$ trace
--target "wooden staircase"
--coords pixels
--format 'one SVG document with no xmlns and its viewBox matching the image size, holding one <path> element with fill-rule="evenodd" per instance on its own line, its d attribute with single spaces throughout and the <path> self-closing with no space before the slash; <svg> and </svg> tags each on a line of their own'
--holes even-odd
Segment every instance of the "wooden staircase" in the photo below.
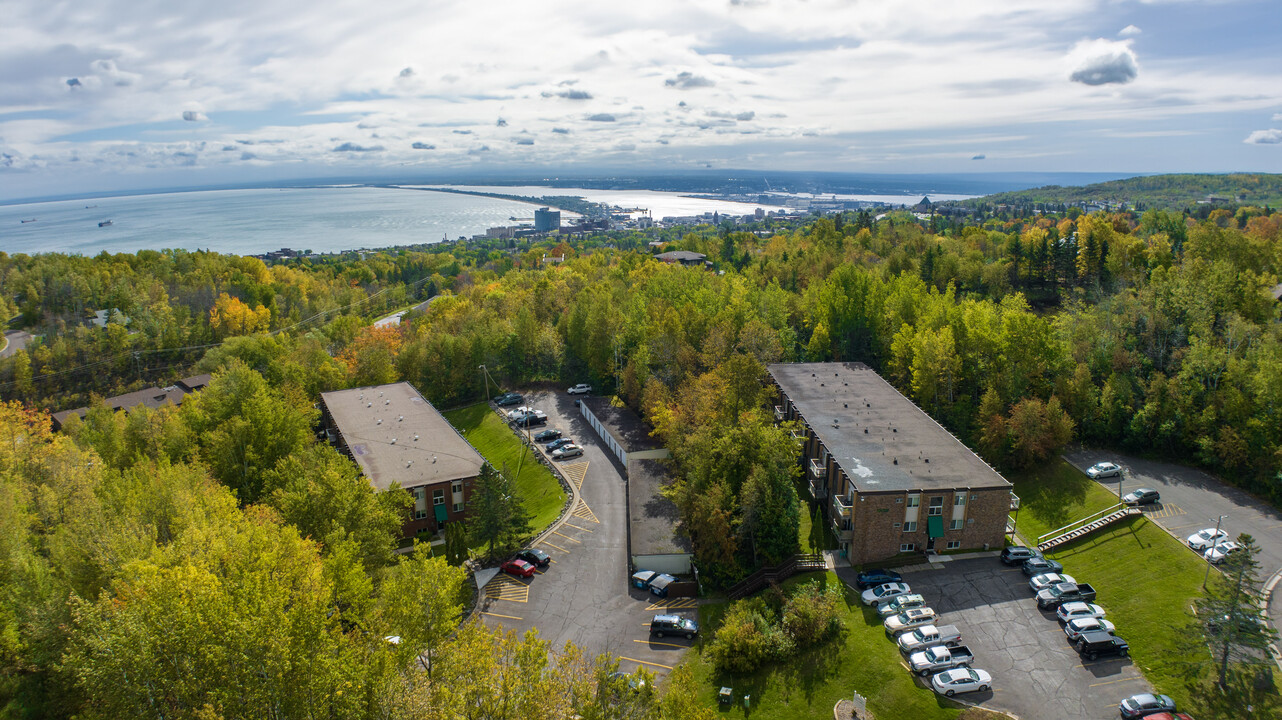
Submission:
<svg viewBox="0 0 1282 720">
<path fill-rule="evenodd" d="M 739 600 L 771 584 L 779 583 L 797 573 L 815 570 L 824 570 L 828 568 L 822 554 L 798 554 L 778 566 L 764 568 L 754 573 L 730 588 L 728 594 L 729 600 Z"/>
<path fill-rule="evenodd" d="M 1131 516 L 1143 514 L 1138 507 L 1121 505 L 1117 505 L 1112 507 L 1040 537 L 1039 536 L 1037 549 L 1043 553 L 1060 545 L 1067 543 Z"/>
</svg>

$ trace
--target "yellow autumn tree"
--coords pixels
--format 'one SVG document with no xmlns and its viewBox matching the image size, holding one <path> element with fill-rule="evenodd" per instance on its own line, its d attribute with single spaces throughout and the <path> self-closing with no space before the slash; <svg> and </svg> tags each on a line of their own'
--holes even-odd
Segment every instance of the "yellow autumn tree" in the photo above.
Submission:
<svg viewBox="0 0 1282 720">
<path fill-rule="evenodd" d="M 210 312 L 210 323 L 215 335 L 220 338 L 251 334 L 267 330 L 270 325 L 271 314 L 269 309 L 261 305 L 251 307 L 239 299 L 221 292 Z"/>
</svg>

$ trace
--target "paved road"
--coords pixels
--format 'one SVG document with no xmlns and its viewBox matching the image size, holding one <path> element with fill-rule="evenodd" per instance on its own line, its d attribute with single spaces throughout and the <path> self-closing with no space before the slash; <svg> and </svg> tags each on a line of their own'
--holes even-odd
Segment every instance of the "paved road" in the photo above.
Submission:
<svg viewBox="0 0 1282 720">
<path fill-rule="evenodd" d="M 1080 450 L 1065 454 L 1069 462 L 1083 470 L 1100 461 L 1110 460 L 1124 467 L 1123 494 L 1142 487 L 1157 489 L 1161 495 L 1161 505 L 1145 509 L 1146 516 L 1182 540 L 1201 529 L 1215 526 L 1218 516 L 1226 514 L 1221 527 L 1234 537 L 1244 532 L 1252 535 L 1260 548 L 1261 581 L 1282 569 L 1282 513 L 1263 502 L 1199 470 L 1183 466 L 1123 456 L 1104 451 Z M 1282 586 L 1278 586 L 1270 606 L 1270 614 L 1274 627 L 1282 628 Z M 1118 486 L 1115 477 L 1100 482 L 1114 493 Z"/>
<path fill-rule="evenodd" d="M 0 351 L 0 358 L 6 358 L 11 356 L 17 351 L 25 348 L 32 337 L 28 332 L 16 331 L 7 331 L 3 334 L 8 342 L 4 350 Z"/>
<path fill-rule="evenodd" d="M 573 397 L 561 392 L 526 392 L 526 404 L 548 413 L 548 428 L 560 429 L 584 448 L 585 456 L 558 463 L 573 482 L 580 482 L 581 505 L 573 510 L 565 525 L 537 546 L 551 554 L 554 564 L 528 582 L 499 575 L 484 588 L 489 601 L 481 614 L 486 623 L 523 631 L 534 627 L 556 650 L 571 641 L 593 656 L 608 652 L 621 658 L 621 669 L 630 673 L 643 666 L 661 675 L 674 667 L 691 643 L 682 639 L 649 640 L 648 624 L 653 615 L 669 609 L 693 616 L 695 600 L 675 599 L 670 604 L 656 604 L 648 593 L 628 588 L 626 484 L 622 467 L 603 449 L 593 431 L 578 413 Z"/>
<path fill-rule="evenodd" d="M 1085 720 L 1105 720 L 1117 717 L 1119 700 L 1137 693 L 1151 692 L 1151 687 L 1128 658 L 1108 658 L 1085 663 L 1068 642 L 1054 614 L 1040 611 L 1021 569 L 1005 567 L 996 556 L 948 561 L 947 556 L 928 570 L 904 572 L 904 580 L 941 615 L 941 622 L 958 626 L 964 642 L 976 656 L 972 667 L 988 671 L 993 677 L 993 688 L 988 692 L 966 694 L 961 699 L 995 710 L 1009 711 L 1026 720 L 1041 718 L 1071 718 Z M 855 572 L 838 569 L 838 574 L 853 585 Z"/>
</svg>

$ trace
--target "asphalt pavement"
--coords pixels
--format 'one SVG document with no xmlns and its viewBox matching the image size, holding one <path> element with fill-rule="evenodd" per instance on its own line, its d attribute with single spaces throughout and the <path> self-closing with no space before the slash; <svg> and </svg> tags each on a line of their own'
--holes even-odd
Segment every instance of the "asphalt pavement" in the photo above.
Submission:
<svg viewBox="0 0 1282 720">
<path fill-rule="evenodd" d="M 24 349 L 32 337 L 27 331 L 13 330 L 4 332 L 5 339 L 8 341 L 3 350 L 0 350 L 0 358 L 6 358 L 11 356 L 19 350 Z"/>
<path fill-rule="evenodd" d="M 698 602 L 688 598 L 660 601 L 644 591 L 630 589 L 627 550 L 627 489 L 624 469 L 602 444 L 574 405 L 575 397 L 562 392 L 537 391 L 525 394 L 525 404 L 547 413 L 548 425 L 532 429 L 532 434 L 548 428 L 559 429 L 585 450 L 582 457 L 554 462 L 579 489 L 581 501 L 571 512 L 562 526 L 535 545 L 553 558 L 550 567 L 527 581 L 498 574 L 483 588 L 481 616 L 487 625 L 508 627 L 522 633 L 534 627 L 555 651 L 571 641 L 592 656 L 607 652 L 619 657 L 621 670 L 632 673 L 641 666 L 662 676 L 675 666 L 691 643 L 683 639 L 651 640 L 648 624 L 656 613 L 673 612 L 693 617 Z"/>
</svg>

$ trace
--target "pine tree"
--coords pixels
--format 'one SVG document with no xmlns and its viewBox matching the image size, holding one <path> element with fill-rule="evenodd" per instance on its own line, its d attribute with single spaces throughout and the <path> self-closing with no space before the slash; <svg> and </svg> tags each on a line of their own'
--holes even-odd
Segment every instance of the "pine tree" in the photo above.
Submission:
<svg viewBox="0 0 1282 720">
<path fill-rule="evenodd" d="M 1259 551 L 1252 536 L 1244 533 L 1236 539 L 1240 549 L 1228 555 L 1222 567 L 1223 576 L 1214 577 L 1207 587 L 1207 595 L 1195 604 L 1200 627 L 1217 667 L 1218 685 L 1223 692 L 1232 692 L 1236 686 L 1228 682 L 1230 663 L 1245 671 L 1254 672 L 1270 664 L 1267 646 L 1278 634 L 1266 625 L 1259 602 L 1262 592 L 1258 573 L 1260 566 L 1256 558 Z"/>
<path fill-rule="evenodd" d="M 519 498 L 515 496 L 510 482 L 504 473 L 500 473 L 487 463 L 483 467 L 474 485 L 471 504 L 470 536 L 473 542 L 487 543 L 489 555 L 493 555 L 496 549 L 505 550 L 515 545 L 530 529 L 530 518 Z"/>
</svg>

